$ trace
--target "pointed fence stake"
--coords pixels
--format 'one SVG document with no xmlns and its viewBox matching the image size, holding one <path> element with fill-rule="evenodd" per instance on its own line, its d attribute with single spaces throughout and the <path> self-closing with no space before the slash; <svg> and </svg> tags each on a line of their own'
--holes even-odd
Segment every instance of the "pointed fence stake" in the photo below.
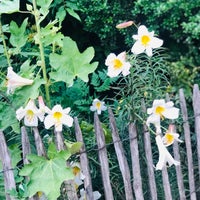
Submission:
<svg viewBox="0 0 200 200">
<path fill-rule="evenodd" d="M 94 123 L 96 138 L 98 148 L 98 152 L 99 160 L 101 168 L 101 171 L 103 182 L 105 196 L 105 200 L 114 200 L 113 193 L 110 181 L 110 174 L 108 161 L 106 145 L 105 141 L 105 137 L 103 132 L 101 124 L 98 117 L 97 113 L 95 113 L 94 116 Z"/>
<path fill-rule="evenodd" d="M 84 186 L 86 194 L 86 199 L 94 199 L 93 195 L 93 191 L 91 177 L 90 172 L 89 163 L 88 159 L 84 142 L 82 134 L 78 121 L 77 117 L 74 118 L 75 129 L 76 137 L 77 141 L 82 143 L 83 144 L 80 150 L 80 158 L 81 172 L 82 170 L 84 177 L 85 175 L 84 182 Z"/>
<path fill-rule="evenodd" d="M 134 123 L 130 123 L 129 126 L 129 135 L 130 141 L 131 157 L 132 163 L 133 179 L 133 186 L 136 200 L 144 200 L 143 192 L 142 187 L 142 183 L 140 170 L 139 155 L 138 145 L 137 136 L 137 132 L 136 127 Z"/>
<path fill-rule="evenodd" d="M 66 180 L 68 181 L 64 181 L 64 189 L 67 193 L 68 200 L 78 200 L 77 193 L 75 186 L 74 180 Z M 57 150 L 60 151 L 66 149 L 64 142 L 64 138 L 62 132 L 57 132 L 55 131 L 56 142 Z"/>
<path fill-rule="evenodd" d="M 187 109 L 186 102 L 184 94 L 183 89 L 180 89 L 179 91 L 180 105 L 183 118 L 183 123 L 184 133 L 186 148 L 187 155 L 188 167 L 189 184 L 190 192 L 190 200 L 196 200 L 195 184 L 194 177 L 193 159 L 192 156 L 192 149 L 190 133 L 190 128 L 188 120 L 188 114 Z"/>
<path fill-rule="evenodd" d="M 4 183 L 5 188 L 6 200 L 15 200 L 15 198 L 8 194 L 8 190 L 16 189 L 16 184 L 14 179 L 14 175 L 11 162 L 11 158 L 9 152 L 5 139 L 4 135 L 2 131 L 0 131 L 0 156 L 2 163 L 3 167 Z"/>
<path fill-rule="evenodd" d="M 131 181 L 130 175 L 130 171 L 126 157 L 124 151 L 124 147 L 123 149 L 122 143 L 120 139 L 116 124 L 113 112 L 112 112 L 111 108 L 108 109 L 109 115 L 110 126 L 111 128 L 113 141 L 115 149 L 115 150 L 117 157 L 120 169 L 120 170 L 122 174 L 124 184 L 125 194 L 126 200 L 133 200 L 133 195 Z"/>
<path fill-rule="evenodd" d="M 193 88 L 193 107 L 195 118 L 195 129 L 197 144 L 198 161 L 199 175 L 200 173 L 200 94 L 199 87 L 196 83 Z M 200 180 L 200 175 L 199 178 Z"/>
<path fill-rule="evenodd" d="M 35 142 L 36 147 L 38 156 L 42 156 L 46 157 L 46 153 L 42 140 L 37 127 L 33 127 L 34 136 Z"/>
</svg>

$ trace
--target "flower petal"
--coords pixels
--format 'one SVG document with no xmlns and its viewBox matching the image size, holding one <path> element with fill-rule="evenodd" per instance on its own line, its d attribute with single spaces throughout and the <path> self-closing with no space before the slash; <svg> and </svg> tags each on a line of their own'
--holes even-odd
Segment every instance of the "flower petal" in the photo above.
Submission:
<svg viewBox="0 0 200 200">
<path fill-rule="evenodd" d="M 142 44 L 141 46 L 141 43 L 138 41 L 136 41 L 131 49 L 131 52 L 134 54 L 139 54 L 144 52 L 145 48 Z"/>
<path fill-rule="evenodd" d="M 54 125 L 54 120 L 51 115 L 47 115 L 44 120 L 44 124 L 46 129 L 48 129 Z"/>
</svg>

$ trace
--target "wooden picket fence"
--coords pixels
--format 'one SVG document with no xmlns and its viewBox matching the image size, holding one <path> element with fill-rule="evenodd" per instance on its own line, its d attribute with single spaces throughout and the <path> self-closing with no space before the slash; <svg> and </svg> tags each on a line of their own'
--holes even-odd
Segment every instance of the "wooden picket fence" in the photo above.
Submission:
<svg viewBox="0 0 200 200">
<path fill-rule="evenodd" d="M 197 195 L 200 186 L 200 182 L 195 180 L 193 160 L 193 153 L 192 149 L 197 149 L 198 166 L 198 175 L 200 172 L 200 93 L 198 85 L 196 83 L 193 88 L 193 105 L 194 128 L 195 128 L 193 137 L 195 137 L 196 144 L 191 144 L 191 133 L 189 121 L 190 117 L 188 115 L 186 101 L 184 94 L 183 89 L 179 89 L 179 99 L 183 125 L 185 151 L 186 159 L 182 160 L 178 143 L 175 141 L 173 145 L 173 155 L 175 160 L 179 160 L 181 164 L 177 166 L 171 166 L 175 168 L 176 174 L 175 174 L 179 196 L 179 200 L 184 200 L 188 199 L 193 200 L 199 200 Z M 124 198 L 115 198 L 118 200 L 144 200 L 143 183 L 141 172 L 140 153 L 139 149 L 138 134 L 136 126 L 133 122 L 128 125 L 131 157 L 131 170 L 126 157 L 122 141 L 120 137 L 112 110 L 108 108 L 110 128 L 112 133 L 112 138 L 114 147 L 118 161 L 119 168 L 121 172 L 118 176 L 122 176 L 124 188 Z M 114 200 L 113 189 L 111 184 L 107 147 L 101 123 L 97 114 L 95 112 L 94 117 L 94 125 L 97 145 L 98 147 L 98 155 L 101 171 L 102 182 L 104 190 L 103 197 L 100 199 L 110 200 Z M 145 124 L 143 126 L 143 137 L 147 171 L 148 175 L 149 195 L 148 199 L 155 200 L 159 200 L 158 196 L 157 185 L 155 177 L 155 167 L 154 167 L 150 134 Z M 77 118 L 75 116 L 74 121 L 76 137 L 77 141 L 82 142 L 83 144 L 80 151 L 80 162 L 82 171 L 85 176 L 84 185 L 87 200 L 93 200 L 93 190 L 89 165 L 87 150 L 84 144 L 84 140 L 79 123 Z M 0 130 L 0 154 L 3 165 L 3 169 L 5 186 L 5 191 L 16 188 L 16 184 L 14 179 L 13 170 L 11 170 L 11 161 L 5 139 L 3 132 Z M 173 199 L 172 191 L 170 185 L 170 178 L 168 172 L 168 168 L 164 167 L 160 173 L 162 174 L 162 185 L 164 192 L 164 197 L 161 199 L 169 200 Z M 25 156 L 30 153 L 30 146 L 29 139 L 27 135 L 25 127 L 21 127 L 22 139 L 23 160 L 24 164 L 29 163 Z M 38 155 L 45 156 L 46 154 L 41 138 L 37 129 L 33 128 L 35 142 Z M 68 189 L 68 200 L 78 200 L 76 190 L 69 181 L 65 184 Z M 65 149 L 62 133 L 56 133 L 56 138 L 57 150 Z M 183 175 L 182 170 L 183 165 L 187 167 L 187 174 Z M 14 198 L 7 193 L 6 194 L 6 200 L 13 200 Z M 185 177 L 187 177 L 187 186 L 185 186 Z M 31 199 L 37 199 L 37 197 L 32 197 Z"/>
</svg>

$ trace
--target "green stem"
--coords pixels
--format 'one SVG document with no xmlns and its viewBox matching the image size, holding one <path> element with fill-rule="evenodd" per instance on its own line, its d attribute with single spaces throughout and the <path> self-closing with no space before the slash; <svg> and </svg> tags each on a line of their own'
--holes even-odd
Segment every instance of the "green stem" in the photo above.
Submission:
<svg viewBox="0 0 200 200">
<path fill-rule="evenodd" d="M 44 49 L 41 39 L 41 34 L 39 18 L 39 11 L 37 9 L 36 0 L 33 0 L 32 2 L 33 4 L 34 14 L 36 25 L 38 37 L 38 42 L 40 51 L 41 65 L 43 76 L 43 77 L 45 81 L 45 85 L 46 101 L 47 104 L 50 108 L 50 100 L 49 85 L 49 81 L 47 77 L 46 66 L 45 60 Z"/>
<path fill-rule="evenodd" d="M 0 16 L 0 36 L 2 39 L 3 44 L 4 48 L 4 53 L 7 59 L 8 66 L 11 67 L 10 57 L 8 53 L 5 39 L 3 32 L 3 30 L 1 20 L 1 14 Z"/>
</svg>

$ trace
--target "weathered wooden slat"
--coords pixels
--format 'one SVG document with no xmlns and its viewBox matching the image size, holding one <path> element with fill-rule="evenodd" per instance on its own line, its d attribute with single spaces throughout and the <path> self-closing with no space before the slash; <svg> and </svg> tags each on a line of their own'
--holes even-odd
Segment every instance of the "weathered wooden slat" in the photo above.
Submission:
<svg viewBox="0 0 200 200">
<path fill-rule="evenodd" d="M 152 154 L 152 150 L 150 134 L 148 130 L 148 128 L 146 124 L 143 125 L 144 139 L 144 145 L 145 153 L 147 164 L 147 168 L 148 176 L 149 186 L 151 197 L 152 200 L 157 200 L 157 190 L 155 178 L 154 169 L 153 158 Z M 142 100 L 142 110 L 145 114 L 146 113 L 146 109 L 144 100 Z"/>
<path fill-rule="evenodd" d="M 22 146 L 23 162 L 24 164 L 28 164 L 29 162 L 27 158 L 26 157 L 27 155 L 31 153 L 30 141 L 29 140 L 26 129 L 23 125 L 21 128 L 21 134 Z"/>
<path fill-rule="evenodd" d="M 157 189 L 156 184 L 153 164 L 151 143 L 150 134 L 145 124 L 144 126 L 144 142 L 145 154 L 147 163 L 147 167 L 149 183 L 149 187 L 151 195 L 151 199 L 153 200 L 157 200 Z"/>
<path fill-rule="evenodd" d="M 78 198 L 75 186 L 74 180 L 66 180 L 68 181 L 64 181 L 64 186 L 65 190 L 67 193 L 68 200 L 78 200 Z M 65 149 L 64 138 L 62 132 L 56 132 L 55 130 L 54 134 L 55 133 L 56 146 L 58 151 L 60 151 Z"/>
<path fill-rule="evenodd" d="M 24 164 L 28 164 L 29 162 L 27 158 L 25 157 L 32 152 L 31 151 L 30 143 L 26 129 L 23 125 L 21 128 L 21 136 L 22 146 L 23 162 Z M 32 197 L 27 198 L 30 200 L 39 200 L 39 196 L 36 194 Z M 26 178 L 27 182 L 29 180 L 27 176 Z"/>
<path fill-rule="evenodd" d="M 166 166 L 164 168 L 163 166 L 162 173 L 163 187 L 164 189 L 165 199 L 170 200 L 172 200 L 172 198 L 170 184 L 169 178 Z"/>
<path fill-rule="evenodd" d="M 110 108 L 108 109 L 109 115 L 110 127 L 112 132 L 112 136 L 115 149 L 115 150 L 117 157 L 120 169 L 120 170 L 122 174 L 124 185 L 126 200 L 133 200 L 133 194 L 131 182 L 130 170 L 128 164 L 124 151 L 121 140 L 120 139 L 116 124 L 112 110 Z"/>
<path fill-rule="evenodd" d="M 3 167 L 4 183 L 5 188 L 6 200 L 15 200 L 15 198 L 8 194 L 8 190 L 16 189 L 16 184 L 14 179 L 14 175 L 12 167 L 11 160 L 9 152 L 5 139 L 3 132 L 0 129 L 0 156 L 2 163 Z"/>
<path fill-rule="evenodd" d="M 193 107 L 195 118 L 195 129 L 197 144 L 198 163 L 199 173 L 200 174 L 200 93 L 199 88 L 197 84 L 195 84 L 193 88 Z M 200 180 L 200 175 L 199 177 Z"/>
<path fill-rule="evenodd" d="M 182 114 L 183 122 L 184 133 L 186 148 L 187 155 L 188 167 L 189 186 L 190 194 L 190 200 L 196 200 L 195 184 L 194 177 L 194 172 L 193 163 L 192 152 L 191 141 L 190 132 L 190 128 L 188 120 L 188 114 L 187 109 L 186 102 L 184 94 L 183 89 L 180 89 L 179 91 L 180 105 Z"/>
<path fill-rule="evenodd" d="M 82 134 L 78 121 L 77 117 L 75 117 L 74 120 L 75 128 L 75 132 L 77 141 L 82 143 L 83 144 L 80 150 L 80 160 L 81 170 L 83 173 L 85 177 L 84 180 L 84 186 L 86 194 L 86 199 L 94 199 L 93 195 L 93 191 L 91 177 L 90 172 L 89 163 L 88 159 L 84 142 Z"/>
<path fill-rule="evenodd" d="M 64 140 L 64 138 L 62 132 L 56 132 L 55 130 L 54 134 L 55 132 L 55 140 L 56 146 L 58 151 L 63 150 L 65 149 Z"/>
<path fill-rule="evenodd" d="M 35 143 L 38 156 L 42 156 L 46 157 L 46 153 L 42 140 L 37 127 L 33 127 L 33 131 L 34 135 Z"/>
<path fill-rule="evenodd" d="M 140 169 L 139 154 L 138 145 L 137 136 L 137 132 L 136 127 L 134 123 L 130 123 L 128 128 L 129 128 L 130 147 L 131 153 L 132 166 L 133 176 L 133 186 L 136 200 L 144 200 L 143 192 L 142 187 L 142 183 Z"/>
<path fill-rule="evenodd" d="M 105 138 L 101 124 L 98 116 L 96 112 L 94 115 L 94 125 L 96 138 L 98 149 L 99 162 L 100 162 L 102 178 L 104 189 L 105 196 L 105 200 L 114 200 L 113 193 L 110 181 L 110 175 L 108 159 L 107 155 L 107 151 L 106 147 Z"/>
<path fill-rule="evenodd" d="M 178 187 L 179 195 L 180 200 L 186 200 L 185 191 L 183 179 L 183 176 L 181 168 L 181 164 L 179 165 L 177 165 L 175 169 L 176 169 L 176 174 Z M 175 140 L 173 144 L 174 159 L 178 161 L 180 161 L 180 157 L 179 148 L 178 142 Z M 173 128 L 173 132 L 176 133 L 176 129 L 175 125 L 171 125 L 173 124 L 169 125 Z"/>
</svg>

